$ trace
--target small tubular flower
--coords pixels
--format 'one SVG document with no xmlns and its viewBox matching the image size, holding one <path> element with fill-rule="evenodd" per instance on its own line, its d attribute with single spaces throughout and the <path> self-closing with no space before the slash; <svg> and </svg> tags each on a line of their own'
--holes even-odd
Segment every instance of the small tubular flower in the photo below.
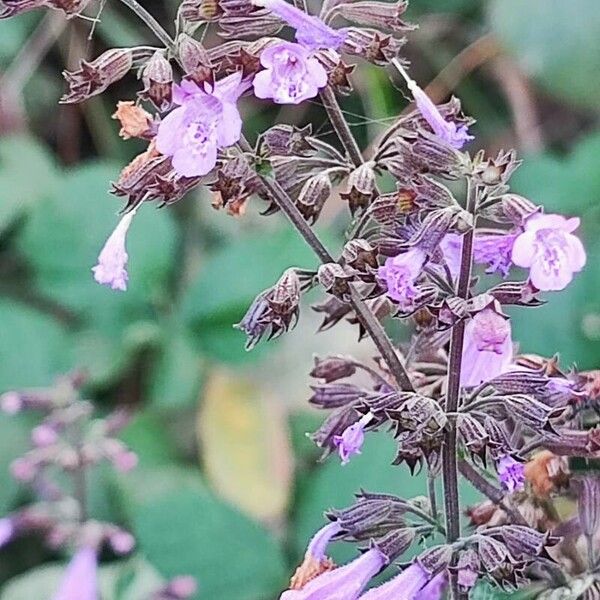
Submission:
<svg viewBox="0 0 600 600">
<path fill-rule="evenodd" d="M 53 596 L 53 600 L 98 600 L 99 597 L 97 575 L 97 553 L 95 549 L 89 546 L 82 546 L 75 554 L 68 565 L 57 593 Z"/>
<path fill-rule="evenodd" d="M 124 291 L 127 289 L 128 275 L 126 268 L 128 259 L 128 255 L 126 251 L 126 236 L 136 211 L 134 210 L 124 215 L 113 232 L 107 240 L 98 257 L 98 263 L 92 270 L 94 274 L 94 278 L 98 283 L 109 286 L 114 290 Z"/>
<path fill-rule="evenodd" d="M 417 596 L 429 582 L 430 576 L 419 564 L 415 562 L 395 577 L 382 585 L 372 589 L 360 596 L 360 600 L 411 600 Z"/>
<path fill-rule="evenodd" d="M 405 80 L 412 94 L 418 110 L 436 135 L 442 140 L 454 148 L 460 150 L 466 143 L 475 138 L 468 134 L 468 127 L 463 124 L 458 124 L 453 121 L 449 121 L 444 118 L 437 107 L 429 97 L 408 74 L 402 65 L 396 58 L 391 61 Z"/>
<path fill-rule="evenodd" d="M 243 80 L 238 72 L 219 80 L 213 87 L 205 83 L 203 88 L 190 81 L 185 80 L 179 85 L 173 85 L 173 102 L 180 106 L 169 113 L 159 125 L 156 140 L 156 146 L 159 152 L 172 158 L 172 165 L 177 174 L 186 177 L 192 177 L 206 175 L 215 167 L 217 160 L 217 149 L 235 144 L 240 139 L 242 123 L 236 103 L 240 95 L 251 85 Z"/>
<path fill-rule="evenodd" d="M 349 463 L 351 456 L 361 453 L 361 449 L 364 442 L 365 434 L 364 432 L 365 428 L 373 418 L 372 413 L 367 413 L 358 421 L 344 430 L 342 434 L 334 436 L 333 441 L 338 450 L 342 465 L 345 465 Z"/>
<path fill-rule="evenodd" d="M 301 590 L 287 590 L 280 596 L 280 600 L 356 600 L 370 579 L 380 571 L 387 563 L 389 559 L 375 546 L 353 561 L 343 566 L 324 573 L 307 583 Z"/>
<path fill-rule="evenodd" d="M 325 69 L 317 59 L 311 56 L 308 50 L 302 45 L 283 41 L 266 48 L 261 54 L 260 58 L 261 64 L 266 68 L 255 75 L 253 82 L 255 95 L 259 98 L 271 98 L 275 103 L 284 104 L 297 104 L 307 99 L 315 97 L 320 89 L 327 85 L 327 75 Z"/>
<path fill-rule="evenodd" d="M 474 315 L 465 326 L 464 344 L 461 369 L 461 386 L 466 387 L 474 387 L 507 371 L 512 361 L 513 353 L 510 319 L 498 311 L 493 303 Z"/>
<path fill-rule="evenodd" d="M 497 465 L 498 476 L 503 488 L 510 492 L 518 491 L 524 489 L 525 481 L 525 469 L 524 465 L 516 461 L 510 455 L 505 455 L 498 460 Z"/>
<path fill-rule="evenodd" d="M 253 0 L 254 5 L 266 8 L 296 30 L 296 40 L 308 49 L 315 50 L 321 48 L 327 48 L 337 50 L 343 43 L 346 37 L 345 32 L 334 30 L 317 17 L 309 15 L 284 0 Z"/>
<path fill-rule="evenodd" d="M 512 251 L 512 260 L 516 265 L 530 269 L 529 274 L 530 281 L 537 289 L 545 291 L 555 291 L 564 289 L 571 281 L 574 273 L 582 270 L 586 263 L 586 253 L 581 242 L 573 233 L 579 226 L 580 218 L 572 218 L 568 219 L 560 215 L 547 215 L 536 213 L 525 221 L 525 231 L 516 238 Z"/>
<path fill-rule="evenodd" d="M 426 259 L 425 253 L 420 248 L 414 248 L 405 253 L 386 259 L 385 264 L 378 269 L 378 277 L 387 289 L 387 295 L 393 300 L 400 304 L 401 308 L 409 308 L 417 293 L 414 283 L 420 274 Z"/>
</svg>

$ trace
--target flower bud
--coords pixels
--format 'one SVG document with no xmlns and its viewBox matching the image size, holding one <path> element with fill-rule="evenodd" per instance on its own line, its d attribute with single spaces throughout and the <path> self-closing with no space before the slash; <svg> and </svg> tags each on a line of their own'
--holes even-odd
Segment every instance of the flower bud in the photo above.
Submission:
<svg viewBox="0 0 600 600">
<path fill-rule="evenodd" d="M 327 174 L 321 173 L 310 178 L 306 181 L 301 190 L 296 201 L 296 205 L 309 224 L 314 224 L 317 220 L 322 210 L 325 203 L 331 194 L 332 188 L 330 179 Z"/>
<path fill-rule="evenodd" d="M 199 85 L 206 81 L 210 82 L 214 82 L 214 76 L 209 55 L 205 47 L 199 42 L 187 34 L 181 34 L 177 41 L 177 51 L 183 70 L 187 77 Z"/>
<path fill-rule="evenodd" d="M 151 101 L 158 110 L 163 112 L 169 109 L 172 103 L 173 70 L 169 62 L 162 51 L 156 51 L 146 64 L 142 72 L 142 80 L 145 86 L 144 90 L 139 93 L 140 97 Z"/>
<path fill-rule="evenodd" d="M 392 59 L 396 57 L 404 43 L 404 39 L 399 39 L 382 33 L 373 29 L 348 27 L 346 30 L 346 38 L 342 49 L 349 54 L 359 56 L 367 61 L 379 66 L 386 66 Z"/>
<path fill-rule="evenodd" d="M 353 239 L 346 243 L 342 252 L 341 258 L 344 264 L 361 273 L 365 273 L 377 268 L 377 249 L 367 241 L 363 239 Z"/>
<path fill-rule="evenodd" d="M 515 225 L 520 226 L 533 214 L 540 210 L 538 206 L 537 206 L 527 199 L 519 195 L 510 193 L 503 196 L 501 203 L 503 212 Z"/>
<path fill-rule="evenodd" d="M 342 266 L 337 263 L 327 263 L 320 266 L 317 274 L 319 282 L 328 293 L 343 300 L 349 299 L 350 293 L 350 289 L 349 282 L 354 278 L 353 274 L 346 271 Z"/>
<path fill-rule="evenodd" d="M 315 365 L 311 371 L 309 376 L 316 378 L 323 379 L 328 383 L 352 376 L 356 371 L 356 364 L 353 359 L 339 355 L 334 356 L 329 356 L 322 359 L 315 357 L 314 361 Z"/>
</svg>

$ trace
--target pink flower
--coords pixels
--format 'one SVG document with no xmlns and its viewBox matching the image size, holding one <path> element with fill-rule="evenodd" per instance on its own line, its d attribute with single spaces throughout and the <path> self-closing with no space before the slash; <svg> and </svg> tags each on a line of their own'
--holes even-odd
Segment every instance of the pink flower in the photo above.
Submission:
<svg viewBox="0 0 600 600">
<path fill-rule="evenodd" d="M 296 40 L 306 48 L 314 50 L 321 48 L 330 48 L 336 50 L 341 46 L 346 37 L 345 32 L 332 29 L 317 17 L 310 15 L 284 0 L 253 0 L 253 3 L 257 6 L 265 7 L 296 30 Z"/>
<path fill-rule="evenodd" d="M 425 253 L 419 248 L 413 248 L 407 252 L 393 257 L 387 258 L 384 265 L 378 268 L 378 276 L 386 286 L 387 290 L 387 295 L 393 300 L 399 303 L 402 308 L 409 308 L 413 300 L 418 293 L 414 285 L 415 281 L 421 273 L 426 257 Z"/>
<path fill-rule="evenodd" d="M 511 456 L 505 455 L 500 458 L 497 463 L 497 470 L 500 482 L 505 489 L 511 493 L 515 491 L 524 489 L 525 482 L 524 465 L 514 460 Z"/>
<path fill-rule="evenodd" d="M 94 274 L 94 278 L 99 284 L 108 285 L 114 290 L 119 290 L 123 291 L 127 290 L 128 274 L 126 268 L 128 257 L 126 250 L 126 236 L 136 210 L 134 210 L 124 215 L 113 232 L 107 240 L 98 257 L 98 263 L 92 270 Z"/>
<path fill-rule="evenodd" d="M 265 49 L 261 54 L 260 60 L 265 69 L 256 74 L 253 82 L 255 95 L 259 98 L 272 98 L 277 104 L 297 104 L 307 99 L 315 97 L 320 89 L 327 85 L 327 75 L 325 69 L 318 60 L 312 57 L 307 49 L 298 44 L 282 41 Z"/>
<path fill-rule="evenodd" d="M 580 218 L 572 218 L 568 219 L 560 215 L 547 215 L 536 213 L 528 218 L 525 224 L 525 231 L 516 238 L 512 251 L 512 260 L 516 265 L 530 269 L 529 276 L 531 283 L 540 290 L 562 290 L 570 283 L 573 277 L 573 273 L 581 271 L 586 262 L 586 253 L 580 240 L 571 233 L 579 227 Z"/>
<path fill-rule="evenodd" d="M 509 318 L 498 311 L 493 303 L 477 313 L 467 323 L 465 329 L 461 371 L 461 386 L 466 387 L 474 387 L 507 371 L 512 361 L 513 351 Z"/>
<path fill-rule="evenodd" d="M 239 97 L 249 86 L 249 82 L 243 82 L 239 73 L 234 73 L 215 83 L 214 89 L 206 82 L 203 89 L 191 81 L 183 80 L 181 86 L 173 85 L 173 101 L 180 106 L 165 117 L 159 125 L 156 140 L 156 148 L 163 154 L 171 157 L 174 170 L 180 175 L 186 177 L 202 176 L 210 172 L 216 165 L 218 148 L 234 145 L 240 139 L 242 123 L 236 104 Z"/>
<path fill-rule="evenodd" d="M 97 554 L 95 549 L 89 546 L 82 546 L 75 554 L 69 564 L 65 572 L 58 591 L 52 600 L 98 600 L 99 596 L 97 577 Z"/>
<path fill-rule="evenodd" d="M 360 454 L 365 436 L 364 432 L 365 428 L 373 418 L 371 413 L 367 413 L 358 421 L 344 430 L 341 435 L 337 435 L 333 437 L 333 441 L 338 450 L 342 465 L 348 464 L 352 455 Z"/>
</svg>

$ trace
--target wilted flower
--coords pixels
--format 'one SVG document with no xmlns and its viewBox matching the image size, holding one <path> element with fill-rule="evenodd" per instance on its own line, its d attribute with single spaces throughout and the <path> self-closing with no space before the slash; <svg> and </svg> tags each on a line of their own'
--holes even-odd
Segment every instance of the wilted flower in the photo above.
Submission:
<svg viewBox="0 0 600 600">
<path fill-rule="evenodd" d="M 265 69 L 256 74 L 253 81 L 255 95 L 259 98 L 272 98 L 274 102 L 281 104 L 297 104 L 307 99 L 315 97 L 320 89 L 327 85 L 327 74 L 324 68 L 316 58 L 311 57 L 309 52 L 303 45 L 282 41 L 268 47 L 261 53 L 260 60 Z"/>
<path fill-rule="evenodd" d="M 474 387 L 506 371 L 511 364 L 513 353 L 511 334 L 511 327 L 509 318 L 498 311 L 493 305 L 489 306 L 478 312 L 467 323 L 465 329 L 461 373 L 461 385 L 465 387 Z"/>
<path fill-rule="evenodd" d="M 360 454 L 362 446 L 364 442 L 364 432 L 365 428 L 373 418 L 372 413 L 367 413 L 358 421 L 344 430 L 343 434 L 334 436 L 333 441 L 338 450 L 339 455 L 341 459 L 342 465 L 348 464 L 352 455 Z"/>
<path fill-rule="evenodd" d="M 97 552 L 95 548 L 88 546 L 83 546 L 75 553 L 64 574 L 58 592 L 53 596 L 53 600 L 98 600 L 99 597 L 97 575 Z"/>
<path fill-rule="evenodd" d="M 122 217 L 119 223 L 104 245 L 98 257 L 98 263 L 92 270 L 94 274 L 94 278 L 99 284 L 108 285 L 114 290 L 119 290 L 123 291 L 127 290 L 128 274 L 126 268 L 128 257 L 126 250 L 126 236 L 136 211 L 133 210 Z"/>
<path fill-rule="evenodd" d="M 370 579 L 379 572 L 388 561 L 387 557 L 375 545 L 355 560 L 343 566 L 324 573 L 309 582 L 301 590 L 287 590 L 280 596 L 280 600 L 334 600 L 342 598 L 346 600 L 356 600 Z"/>
<path fill-rule="evenodd" d="M 497 468 L 499 479 L 503 487 L 510 493 L 524 489 L 525 481 L 524 465 L 516 461 L 509 455 L 505 455 L 500 458 L 497 463 Z"/>
<path fill-rule="evenodd" d="M 341 46 L 344 41 L 346 36 L 344 32 L 334 30 L 321 21 L 318 17 L 312 16 L 290 4 L 284 0 L 253 0 L 253 4 L 266 8 L 284 21 L 290 26 L 296 30 L 296 41 L 310 49 L 329 48 L 336 50 Z"/>
<path fill-rule="evenodd" d="M 574 273 L 582 270 L 586 262 L 586 254 L 581 241 L 572 234 L 579 226 L 580 218 L 572 218 L 568 219 L 560 215 L 547 215 L 535 213 L 525 221 L 525 231 L 516 238 L 512 251 L 512 260 L 516 265 L 530 269 L 529 276 L 532 284 L 540 290 L 563 290 L 571 281 Z"/>
<path fill-rule="evenodd" d="M 244 83 L 239 74 L 235 73 L 220 80 L 212 87 L 205 82 L 203 89 L 191 81 L 184 80 L 180 86 L 174 85 L 173 102 L 180 106 L 165 117 L 159 126 L 156 142 L 157 149 L 163 154 L 172 157 L 173 168 L 180 176 L 191 177 L 205 175 L 215 167 L 217 160 L 217 149 L 235 144 L 240 139 L 242 123 L 236 104 L 237 100 L 249 84 Z"/>
<path fill-rule="evenodd" d="M 359 600 L 411 600 L 417 596 L 430 580 L 430 575 L 416 561 L 401 573 L 389 581 L 380 586 L 373 588 L 361 596 Z"/>
<path fill-rule="evenodd" d="M 404 78 L 412 94 L 418 109 L 433 131 L 439 138 L 454 148 L 460 150 L 466 142 L 475 138 L 467 133 L 469 128 L 465 125 L 458 125 L 454 122 L 445 119 L 438 108 L 427 95 L 408 74 L 402 65 L 396 58 L 391 61 Z"/>
<path fill-rule="evenodd" d="M 302 563 L 297 569 L 290 582 L 290 590 L 296 590 L 301 589 L 310 581 L 323 573 L 331 570 L 335 568 L 334 563 L 326 556 L 326 549 L 331 539 L 341 531 L 341 526 L 336 520 L 321 528 L 313 537 L 309 543 Z"/>
<path fill-rule="evenodd" d="M 425 253 L 419 248 L 414 248 L 405 253 L 386 259 L 385 264 L 379 268 L 378 275 L 387 288 L 387 295 L 393 300 L 399 303 L 402 308 L 408 308 L 418 293 L 414 285 L 415 281 L 421 273 L 426 257 Z"/>
<path fill-rule="evenodd" d="M 119 120 L 121 127 L 119 134 L 124 140 L 134 137 L 145 137 L 150 131 L 152 120 L 152 116 L 141 107 L 130 101 L 119 101 L 117 105 L 117 110 L 112 116 L 113 119 Z"/>
</svg>

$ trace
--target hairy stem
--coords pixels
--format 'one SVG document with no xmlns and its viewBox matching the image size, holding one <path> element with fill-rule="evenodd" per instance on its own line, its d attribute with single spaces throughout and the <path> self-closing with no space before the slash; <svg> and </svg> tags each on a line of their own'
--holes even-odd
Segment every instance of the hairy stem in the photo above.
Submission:
<svg viewBox="0 0 600 600">
<path fill-rule="evenodd" d="M 355 167 L 360 166 L 364 161 L 359 147 L 344 117 L 336 97 L 332 89 L 328 86 L 320 92 L 320 97 L 326 110 L 328 116 L 343 146 Z"/>
<path fill-rule="evenodd" d="M 163 44 L 172 52 L 175 48 L 175 42 L 171 37 L 155 18 L 136 0 L 119 0 L 135 13 L 148 27 Z"/>
<path fill-rule="evenodd" d="M 442 466 L 447 537 L 448 544 L 456 541 L 460 535 L 460 510 L 458 488 L 457 453 L 457 433 L 455 423 L 450 423 L 446 434 L 443 452 L 443 468 Z M 465 325 L 465 320 L 460 320 L 453 329 L 450 344 L 447 387 L 445 408 L 447 413 L 457 413 L 460 389 L 461 364 L 463 351 Z M 474 225 L 463 237 L 460 269 L 456 293 L 459 298 L 468 299 L 471 275 L 474 229 Z M 466 210 L 473 215 L 475 209 L 477 189 L 469 179 L 468 185 Z M 457 584 L 456 577 L 451 577 L 451 586 L 453 599 L 460 597 Z"/>
<path fill-rule="evenodd" d="M 390 340 L 379 321 L 361 298 L 357 290 L 351 286 L 351 295 L 350 304 L 373 341 L 397 383 L 404 390 L 413 390 L 409 376 Z M 277 205 L 282 210 L 322 263 L 336 262 L 333 257 L 316 235 L 285 190 L 276 181 L 260 175 L 263 184 Z M 243 135 L 238 144 L 243 152 L 252 153 L 253 149 Z"/>
</svg>

